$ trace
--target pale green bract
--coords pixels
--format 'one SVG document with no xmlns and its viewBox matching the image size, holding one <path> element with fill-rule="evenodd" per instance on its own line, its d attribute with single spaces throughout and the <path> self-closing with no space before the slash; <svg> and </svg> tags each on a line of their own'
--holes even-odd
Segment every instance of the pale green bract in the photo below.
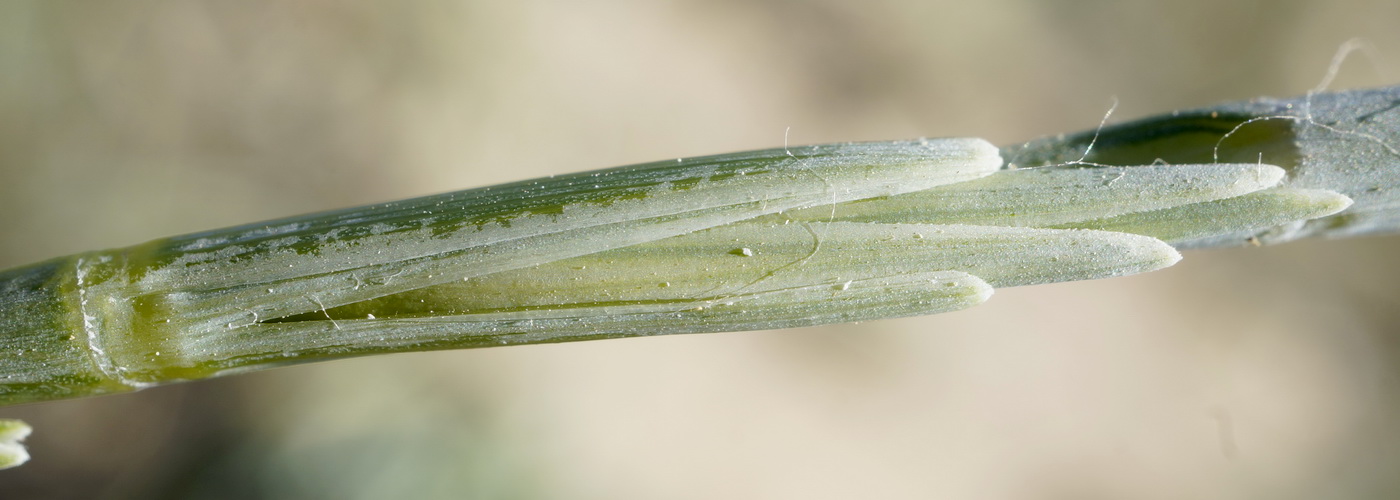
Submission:
<svg viewBox="0 0 1400 500">
<path fill-rule="evenodd" d="M 1266 116 L 1297 103 L 1231 104 L 999 149 L 979 139 L 946 139 L 806 146 L 683 159 L 535 180 L 180 236 L 126 248 L 69 256 L 0 273 L 0 405 L 111 393 L 293 363 L 394 352 L 543 343 L 590 339 L 783 328 L 941 313 L 987 301 L 995 288 L 1120 276 L 1168 267 L 1180 258 L 1175 248 L 1281 242 L 1307 235 L 1369 233 L 1397 228 L 1394 151 L 1384 139 L 1400 118 L 1382 103 L 1400 101 L 1400 89 L 1303 96 L 1308 115 Z M 27 458 L 19 444 L 28 428 L 6 434 L 0 421 L 0 466 Z M 1363 159 L 1352 162 L 1343 152 L 1357 143 Z M 1360 194 L 1360 215 L 1348 219 L 1353 198 Z"/>
<path fill-rule="evenodd" d="M 335 318 L 323 312 L 336 307 L 668 238 L 788 210 L 902 193 L 989 175 L 1001 166 L 997 148 L 977 139 L 948 139 L 785 148 L 654 163 L 459 192 L 171 238 L 129 248 L 70 256 L 11 271 L 0 284 L 6 310 L 0 312 L 0 339 L 17 353 L 0 363 L 0 403 L 14 403 L 124 391 L 164 382 L 203 378 L 228 371 L 316 359 L 438 347 L 430 339 L 411 347 L 338 344 L 303 352 L 290 345 L 254 356 L 247 354 L 247 335 L 277 323 L 312 322 L 340 330 Z M 394 310 L 382 310 L 379 317 L 395 316 Z M 461 314 L 483 312 L 459 306 Z"/>
<path fill-rule="evenodd" d="M 0 419 L 0 470 L 21 465 L 28 461 L 30 457 L 26 449 L 21 442 L 32 432 L 30 426 L 20 420 L 8 419 Z"/>
</svg>

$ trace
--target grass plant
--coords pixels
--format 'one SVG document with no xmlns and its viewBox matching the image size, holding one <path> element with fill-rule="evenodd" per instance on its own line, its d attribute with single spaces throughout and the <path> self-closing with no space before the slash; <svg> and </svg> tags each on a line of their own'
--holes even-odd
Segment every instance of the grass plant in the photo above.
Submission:
<svg viewBox="0 0 1400 500">
<path fill-rule="evenodd" d="M 0 405 L 96 395 L 290 364 L 376 354 L 654 335 L 784 328 L 948 312 L 987 301 L 995 288 L 1122 276 L 1164 268 L 1181 258 L 1176 249 L 1274 243 L 1312 236 L 1348 236 L 1392 232 L 1400 227 L 1400 155 L 1392 144 L 1400 129 L 1400 87 L 1222 104 L 998 149 L 979 139 L 944 139 L 803 146 L 675 160 L 528 181 L 177 236 L 125 248 L 67 256 L 0 273 Z M 29 427 L 8 420 L 0 429 L 0 464 L 18 465 L 28 458 L 17 444 Z"/>
</svg>

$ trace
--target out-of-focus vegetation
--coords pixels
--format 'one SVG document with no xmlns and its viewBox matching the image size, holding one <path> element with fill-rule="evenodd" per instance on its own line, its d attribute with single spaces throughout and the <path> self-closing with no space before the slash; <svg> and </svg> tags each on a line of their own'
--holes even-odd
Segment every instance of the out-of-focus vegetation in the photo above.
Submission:
<svg viewBox="0 0 1400 500">
<path fill-rule="evenodd" d="M 978 309 L 935 317 L 793 331 L 663 338 L 395 356 L 308 366 L 111 397 L 5 409 L 39 429 L 27 442 L 35 461 L 0 475 L 2 498 L 382 498 L 392 493 L 415 498 L 1061 498 L 1391 497 L 1400 487 L 1400 320 L 1395 237 L 1193 253 L 1169 271 L 1127 279 L 1006 290 Z M 1355 57 L 1343 66 L 1333 88 L 1394 84 L 1400 77 L 1400 5 L 1382 1 L 1102 2 L 727 1 L 475 2 L 69 2 L 20 0 L 0 7 L 0 267 L 235 223 L 591 168 L 780 145 L 789 126 L 792 144 L 931 136 L 979 136 L 1003 144 L 1095 126 L 1116 95 L 1115 120 L 1257 95 L 1297 95 L 1318 84 L 1337 45 L 1357 35 L 1373 43 L 1376 58 Z"/>
</svg>

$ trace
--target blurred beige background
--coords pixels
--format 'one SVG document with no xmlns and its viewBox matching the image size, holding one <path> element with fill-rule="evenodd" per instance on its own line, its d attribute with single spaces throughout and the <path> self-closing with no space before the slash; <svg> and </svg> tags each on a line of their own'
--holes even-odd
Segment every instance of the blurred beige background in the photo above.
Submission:
<svg viewBox="0 0 1400 500">
<path fill-rule="evenodd" d="M 686 336 L 392 356 L 306 366 L 109 397 L 0 409 L 35 425 L 30 465 L 0 473 L 0 498 L 527 498 L 531 499 L 958 498 L 1040 499 L 1393 498 L 1400 492 L 1400 237 L 1192 253 L 1172 270 L 1124 279 L 1002 290 L 985 306 L 948 315 L 790 331 Z M 781 145 L 789 126 L 792 144 L 937 136 L 981 136 L 1002 144 L 1094 126 L 1117 97 L 1115 120 L 1252 96 L 1301 94 L 1319 83 L 1337 46 L 1364 37 L 1376 50 L 1346 61 L 1333 88 L 1400 84 L 1400 4 L 1386 0 L 1145 2 L 996 0 L 978 2 L 854 1 L 157 1 L 70 2 L 10 0 L 0 10 L 0 267 L 242 222 L 627 163 Z"/>
</svg>

